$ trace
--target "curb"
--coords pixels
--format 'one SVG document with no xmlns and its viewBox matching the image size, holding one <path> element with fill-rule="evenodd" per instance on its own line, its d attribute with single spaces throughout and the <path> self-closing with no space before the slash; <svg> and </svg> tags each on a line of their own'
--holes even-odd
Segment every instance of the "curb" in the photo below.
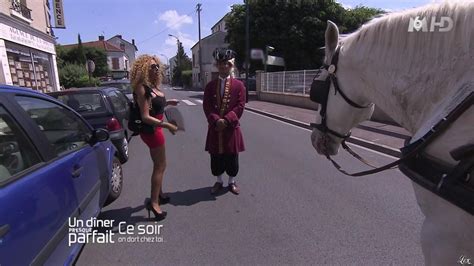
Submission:
<svg viewBox="0 0 474 266">
<path fill-rule="evenodd" d="M 366 140 L 356 137 L 351 136 L 347 141 L 347 142 L 361 146 L 379 152 L 398 158 L 401 158 L 401 152 L 397 149 L 387 146 L 379 144 Z M 277 115 L 257 109 L 249 107 L 245 107 L 246 110 L 259 114 L 272 118 L 300 127 L 305 129 L 312 130 L 311 126 L 309 124 L 289 118 Z"/>
</svg>

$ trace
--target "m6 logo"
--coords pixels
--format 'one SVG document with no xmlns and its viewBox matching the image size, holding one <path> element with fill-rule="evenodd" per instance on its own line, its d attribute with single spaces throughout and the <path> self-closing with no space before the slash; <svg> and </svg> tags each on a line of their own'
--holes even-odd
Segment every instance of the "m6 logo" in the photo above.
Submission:
<svg viewBox="0 0 474 266">
<path fill-rule="evenodd" d="M 408 32 L 420 31 L 423 32 L 435 32 L 437 28 L 439 32 L 447 32 L 451 30 L 453 28 L 454 24 L 453 20 L 449 17 L 441 17 L 439 21 L 438 22 L 436 17 L 432 17 L 429 25 L 428 26 L 428 21 L 426 17 L 421 18 L 418 16 L 415 18 L 410 18 L 410 22 L 408 28 Z"/>
</svg>

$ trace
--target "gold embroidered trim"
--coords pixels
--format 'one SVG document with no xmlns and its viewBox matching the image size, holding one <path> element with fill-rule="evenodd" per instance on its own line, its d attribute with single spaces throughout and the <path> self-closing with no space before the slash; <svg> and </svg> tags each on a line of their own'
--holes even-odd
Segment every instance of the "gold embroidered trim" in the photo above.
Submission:
<svg viewBox="0 0 474 266">
<path fill-rule="evenodd" d="M 218 83 L 218 84 L 216 92 L 217 96 L 217 101 L 220 111 L 220 117 L 222 118 L 224 115 L 230 101 L 230 90 L 231 80 L 229 77 L 226 81 L 224 90 L 224 94 L 222 98 L 221 97 L 220 89 L 221 85 L 221 81 L 219 78 Z M 219 148 L 219 154 L 220 154 L 224 153 L 223 140 L 223 133 L 221 130 L 218 134 Z"/>
</svg>

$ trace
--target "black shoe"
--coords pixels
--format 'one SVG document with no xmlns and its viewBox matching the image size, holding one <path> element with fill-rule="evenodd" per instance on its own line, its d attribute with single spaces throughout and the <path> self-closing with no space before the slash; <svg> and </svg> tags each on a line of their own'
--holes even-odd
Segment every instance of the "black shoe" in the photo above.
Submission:
<svg viewBox="0 0 474 266">
<path fill-rule="evenodd" d="M 170 201 L 170 197 L 168 196 L 162 196 L 160 193 L 159 197 L 159 201 L 160 205 L 163 204 L 168 204 Z"/>
<path fill-rule="evenodd" d="M 240 193 L 240 189 L 234 181 L 233 183 L 229 184 L 228 187 L 229 191 L 236 195 L 239 195 Z"/>
<path fill-rule="evenodd" d="M 223 188 L 223 183 L 217 182 L 216 182 L 211 189 L 211 194 L 214 195 L 221 191 Z"/>
<path fill-rule="evenodd" d="M 156 221 L 160 221 L 165 219 L 167 215 L 167 212 L 165 211 L 160 212 L 162 213 L 158 213 L 153 207 L 151 201 L 148 201 L 146 205 L 146 207 L 148 211 L 148 218 L 150 218 L 150 210 L 155 215 L 155 219 Z"/>
</svg>

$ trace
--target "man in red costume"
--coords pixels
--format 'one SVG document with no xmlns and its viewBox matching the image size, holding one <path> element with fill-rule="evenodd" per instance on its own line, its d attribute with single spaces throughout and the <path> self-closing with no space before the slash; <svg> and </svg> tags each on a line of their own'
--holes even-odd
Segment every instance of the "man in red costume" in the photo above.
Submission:
<svg viewBox="0 0 474 266">
<path fill-rule="evenodd" d="M 211 172 L 218 179 L 211 189 L 211 194 L 216 194 L 222 190 L 223 186 L 222 174 L 226 172 L 229 177 L 228 190 L 237 195 L 241 192 L 234 179 L 239 171 L 238 153 L 245 150 L 243 138 L 241 133 L 239 120 L 243 113 L 246 100 L 246 89 L 242 82 L 233 78 L 232 72 L 234 64 L 235 53 L 231 50 L 227 49 L 217 48 L 213 54 L 216 61 L 216 66 L 219 72 L 219 77 L 207 84 L 204 94 L 203 106 L 204 112 L 208 122 L 208 130 L 206 142 L 206 151 L 210 152 L 211 160 Z"/>
</svg>

